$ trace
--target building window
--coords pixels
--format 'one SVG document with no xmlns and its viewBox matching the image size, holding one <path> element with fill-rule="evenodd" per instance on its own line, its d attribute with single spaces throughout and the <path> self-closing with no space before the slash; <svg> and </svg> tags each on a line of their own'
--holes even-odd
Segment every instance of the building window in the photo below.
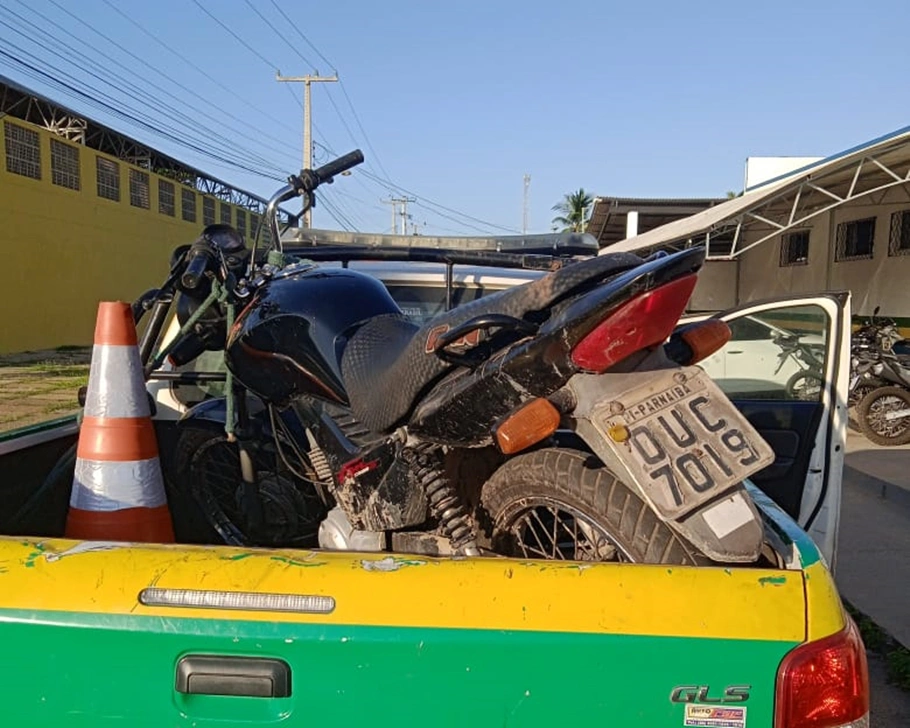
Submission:
<svg viewBox="0 0 910 728">
<path fill-rule="evenodd" d="M 242 235 L 246 236 L 247 232 L 246 225 L 246 214 L 245 210 L 241 209 L 236 209 L 236 227 L 241 234 Z"/>
<path fill-rule="evenodd" d="M 185 221 L 195 223 L 196 221 L 196 196 L 194 191 L 183 188 L 182 191 L 182 219 Z"/>
<path fill-rule="evenodd" d="M 221 224 L 227 225 L 231 225 L 231 209 L 229 204 L 222 202 L 220 209 L 220 220 Z"/>
<path fill-rule="evenodd" d="M 250 236 L 254 238 L 257 234 L 259 223 L 259 217 L 256 213 L 251 213 L 250 218 Z"/>
<path fill-rule="evenodd" d="M 78 191 L 80 190 L 80 176 L 79 149 L 73 146 L 51 138 L 50 142 L 52 183 L 61 186 Z"/>
<path fill-rule="evenodd" d="M 6 168 L 8 172 L 32 178 L 37 180 L 41 180 L 40 142 L 40 138 L 37 132 L 8 122 L 4 122 L 5 140 Z"/>
<path fill-rule="evenodd" d="M 165 180 L 159 180 L 158 187 L 158 196 L 159 194 L 158 207 L 159 213 L 171 216 L 175 216 L 175 188 L 173 183 Z"/>
<path fill-rule="evenodd" d="M 207 226 L 215 223 L 215 200 L 204 196 L 203 201 L 203 224 Z"/>
<path fill-rule="evenodd" d="M 149 191 L 149 177 L 148 173 L 133 169 L 130 169 L 129 182 L 130 180 L 130 204 L 133 206 L 148 209 L 150 208 Z"/>
<path fill-rule="evenodd" d="M 97 157 L 96 162 L 97 184 L 97 196 L 115 201 L 120 201 L 119 168 L 119 164 L 102 157 Z"/>
<path fill-rule="evenodd" d="M 809 240 L 809 230 L 791 232 L 783 236 L 781 242 L 781 249 L 780 266 L 808 265 Z"/>
<path fill-rule="evenodd" d="M 893 256 L 906 255 L 910 254 L 910 209 L 892 213 L 891 220 L 889 247 L 889 255 Z"/>
<path fill-rule="evenodd" d="M 836 234 L 836 261 L 843 261 L 867 259 L 872 259 L 875 233 L 875 217 L 838 224 Z"/>
</svg>

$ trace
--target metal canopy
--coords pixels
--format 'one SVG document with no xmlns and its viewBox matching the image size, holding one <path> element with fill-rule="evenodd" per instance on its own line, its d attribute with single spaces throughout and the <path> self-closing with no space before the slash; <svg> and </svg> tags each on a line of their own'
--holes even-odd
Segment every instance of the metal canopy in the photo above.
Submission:
<svg viewBox="0 0 910 728">
<path fill-rule="evenodd" d="M 607 247 L 601 253 L 669 248 L 680 248 L 704 244 L 711 260 L 732 260 L 748 250 L 776 237 L 789 230 L 803 227 L 813 219 L 843 204 L 866 197 L 874 204 L 880 204 L 893 188 L 902 188 L 901 193 L 910 203 L 910 194 L 904 186 L 910 181 L 910 126 L 893 133 L 830 157 L 789 174 L 748 190 L 740 196 L 681 220 L 675 221 Z"/>
<path fill-rule="evenodd" d="M 676 220 L 687 217 L 723 202 L 724 198 L 694 199 L 655 199 L 610 197 L 600 196 L 595 198 L 591 215 L 586 227 L 586 232 L 596 237 L 600 246 L 609 246 L 625 239 L 627 234 L 627 218 L 630 213 L 638 214 L 637 227 L 639 232 L 645 232 Z"/>
</svg>

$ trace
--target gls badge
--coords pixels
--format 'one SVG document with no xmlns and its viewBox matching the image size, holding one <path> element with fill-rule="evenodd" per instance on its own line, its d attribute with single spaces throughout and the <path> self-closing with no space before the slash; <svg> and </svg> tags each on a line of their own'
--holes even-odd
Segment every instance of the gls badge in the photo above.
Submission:
<svg viewBox="0 0 910 728">
<path fill-rule="evenodd" d="M 676 686 L 671 693 L 670 700 L 675 703 L 696 703 L 719 704 L 746 702 L 750 696 L 751 685 L 735 685 L 727 686 L 721 696 L 710 696 L 711 690 L 710 686 L 689 685 Z"/>
</svg>

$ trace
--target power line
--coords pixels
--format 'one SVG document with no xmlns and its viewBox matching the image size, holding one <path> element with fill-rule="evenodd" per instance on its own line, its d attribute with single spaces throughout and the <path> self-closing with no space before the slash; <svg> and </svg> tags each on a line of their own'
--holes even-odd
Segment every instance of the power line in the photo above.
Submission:
<svg viewBox="0 0 910 728">
<path fill-rule="evenodd" d="M 194 4 L 220 26 L 225 30 L 248 50 L 255 55 L 273 70 L 277 70 L 277 65 L 273 64 L 238 35 L 228 26 L 221 21 L 208 10 L 197 0 L 193 0 Z"/>
<path fill-rule="evenodd" d="M 229 166 L 260 176 L 275 180 L 273 176 L 265 174 L 259 169 L 247 166 L 240 162 L 226 158 L 189 141 L 184 137 L 179 136 L 157 126 L 125 112 L 116 105 L 117 101 L 109 97 L 111 103 L 106 102 L 60 79 L 69 75 L 60 69 L 49 66 L 55 73 L 49 73 L 26 61 L 22 57 L 27 56 L 37 59 L 30 53 L 12 43 L 6 43 L 16 51 L 15 55 L 0 48 L 0 54 L 12 62 L 31 71 L 31 76 L 44 82 L 55 88 L 62 89 L 70 96 L 84 101 L 136 126 L 152 132 L 186 148 L 208 157 L 215 159 Z M 86 84 L 94 92 L 107 96 Z"/>
<path fill-rule="evenodd" d="M 368 171 L 367 169 L 361 169 L 360 172 L 369 178 L 380 184 L 385 188 L 391 191 L 393 190 L 416 197 L 426 203 L 425 207 L 428 205 L 468 219 L 486 227 L 486 230 L 479 228 L 475 225 L 464 224 L 464 226 L 478 231 L 485 232 L 491 229 L 496 229 L 507 232 L 518 234 L 517 230 L 485 221 L 479 219 L 445 206 L 423 197 L 392 182 L 388 178 L 388 174 L 385 174 L 385 179 Z M 199 0 L 193 0 L 194 3 L 213 20 L 265 63 L 274 69 L 276 66 L 258 52 L 251 47 L 231 29 L 200 4 Z M 293 21 L 279 8 L 278 8 L 284 18 L 316 53 L 321 59 L 325 61 L 331 66 L 333 65 L 312 43 Z M 363 132 L 368 149 L 376 156 L 377 165 L 383 168 L 376 153 L 365 132 L 362 128 L 362 124 L 358 124 Z M 458 220 L 440 212 L 435 213 L 461 224 L 463 224 Z M 310 63 L 296 49 L 293 45 L 290 46 L 303 58 L 306 63 Z M 333 101 L 333 105 L 344 123 L 343 117 Z M 352 137 L 356 143 L 356 139 L 348 126 L 347 128 L 348 132 Z M 354 110 L 353 105 L 347 97 L 353 112 Z M 278 34 L 287 43 L 289 41 Z M 342 88 L 344 92 L 344 86 L 342 82 Z M 330 147 L 325 147 L 331 151 Z M 435 210 L 428 208 L 432 212 Z M 320 136 L 326 137 L 320 133 Z M 261 18 L 261 14 L 257 12 Z M 356 111 L 354 114 L 356 119 Z"/>
<path fill-rule="evenodd" d="M 341 226 L 346 230 L 350 231 L 352 228 L 356 230 L 356 226 L 349 220 L 345 216 L 329 198 L 324 195 L 320 198 L 323 205 L 327 210 L 332 218 Z"/>
<path fill-rule="evenodd" d="M 337 73 L 337 68 L 328 60 L 299 28 L 274 0 L 271 0 L 271 3 L 284 19 L 303 39 L 310 47 L 331 69 Z"/>
<path fill-rule="evenodd" d="M 341 81 L 340 86 L 341 90 L 351 110 L 357 125 L 364 137 L 367 146 L 369 150 L 373 155 L 380 170 L 387 179 L 390 176 L 384 167 L 368 136 L 352 102 L 347 92 L 345 84 Z"/>
<path fill-rule="evenodd" d="M 325 77 L 307 75 L 300 77 L 282 77 L 279 72 L 276 76 L 276 82 L 302 82 L 304 86 L 304 95 L 303 144 L 303 169 L 312 169 L 312 154 L 313 150 L 311 138 L 312 134 L 311 127 L 311 84 L 337 82 L 337 76 Z M 311 227 L 311 211 L 307 210 L 304 215 L 304 221 L 305 227 Z"/>
<path fill-rule="evenodd" d="M 353 178 L 371 195 L 371 191 L 365 185 L 360 175 L 363 175 L 374 184 L 385 192 L 392 194 L 407 194 L 417 198 L 415 204 L 427 211 L 462 226 L 464 230 L 458 231 L 438 226 L 434 227 L 458 234 L 463 234 L 465 228 L 475 233 L 489 234 L 496 226 L 466 215 L 456 210 L 439 205 L 443 209 L 448 209 L 456 215 L 472 219 L 487 226 L 483 228 L 464 222 L 460 219 L 439 211 L 425 204 L 421 204 L 421 200 L 433 204 L 433 203 L 412 192 L 379 177 L 360 167 L 352 172 Z M 330 146 L 319 142 L 314 142 L 334 156 L 339 154 Z M 507 228 L 500 228 L 511 233 L 517 233 L 517 231 Z"/>
<path fill-rule="evenodd" d="M 434 208 L 438 208 L 480 224 L 489 229 L 496 229 L 510 233 L 519 234 L 517 230 L 486 221 L 472 216 L 428 199 L 388 180 L 380 180 L 376 178 L 379 181 L 383 181 L 394 187 L 399 192 L 416 197 L 421 201 Z M 365 170 L 361 170 L 361 173 L 368 177 L 376 177 Z"/>
<path fill-rule="evenodd" d="M 105 4 L 142 32 L 202 75 L 207 79 L 251 109 L 271 121 L 279 124 L 290 131 L 294 131 L 290 125 L 282 122 L 273 115 L 266 114 L 261 107 L 254 104 L 223 83 L 175 49 L 166 43 L 136 20 L 125 13 L 109 0 L 102 0 Z M 265 132 L 260 132 L 273 140 L 283 144 L 283 141 Z"/>
<path fill-rule="evenodd" d="M 250 0 L 245 0 L 246 5 L 252 9 L 255 14 L 287 45 L 313 70 L 318 74 L 315 65 L 301 53 L 298 48 L 291 43 L 255 6 Z"/>
<path fill-rule="evenodd" d="M 341 90 L 350 108 L 355 121 L 365 141 L 367 147 L 383 175 L 388 178 L 390 176 L 384 167 L 357 113 L 343 80 L 341 80 L 340 85 Z M 336 66 L 329 61 L 310 40 L 299 27 L 282 9 L 274 0 L 270 0 L 272 4 L 284 19 L 323 61 L 338 74 Z M 357 141 L 347 124 L 332 97 L 331 91 L 327 88 L 327 93 L 331 102 L 356 146 Z M 296 47 L 288 43 L 300 57 L 304 58 Z M 245 1 L 250 5 L 250 0 Z"/>
<path fill-rule="evenodd" d="M 55 0 L 48 0 L 56 7 L 129 56 L 142 63 L 161 76 L 193 97 L 197 96 L 196 93 L 167 74 L 145 62 L 142 58 L 133 53 L 62 6 Z M 31 12 L 82 43 L 94 51 L 98 55 L 114 64 L 119 64 L 115 59 L 83 40 L 75 36 L 58 23 L 36 10 L 27 5 L 24 6 Z M 204 116 L 208 115 L 206 111 L 190 103 L 177 99 L 163 87 L 149 80 L 132 70 L 121 65 L 124 69 L 145 83 L 176 101 L 183 107 L 193 109 Z M 224 115 L 260 133 L 258 129 L 247 122 L 227 112 L 221 111 Z M 256 161 L 270 166 L 273 164 L 257 153 L 246 150 L 248 154 Z M 194 123 L 198 123 L 188 117 L 182 110 L 171 106 L 171 111 Z M 69 50 L 78 54 L 91 63 L 91 59 L 80 53 L 64 42 L 56 39 L 62 45 Z M 236 148 L 236 142 L 221 136 L 222 141 L 230 148 Z M 83 71 L 114 87 L 115 85 L 104 79 L 100 78 L 90 70 L 82 68 Z M 108 70 L 110 74 L 128 84 L 132 83 L 112 71 Z M 21 20 L 26 20 L 13 11 L 8 9 L 6 10 Z M 224 124 L 225 127 L 237 133 L 242 133 L 237 129 Z M 264 144 L 263 146 L 279 153 L 282 151 Z M 41 33 L 46 34 L 44 30 L 28 23 Z M 161 103 L 158 99 L 152 99 L 152 104 Z M 117 89 L 128 96 L 129 92 L 122 89 Z M 38 41 L 32 41 L 39 45 Z"/>
</svg>

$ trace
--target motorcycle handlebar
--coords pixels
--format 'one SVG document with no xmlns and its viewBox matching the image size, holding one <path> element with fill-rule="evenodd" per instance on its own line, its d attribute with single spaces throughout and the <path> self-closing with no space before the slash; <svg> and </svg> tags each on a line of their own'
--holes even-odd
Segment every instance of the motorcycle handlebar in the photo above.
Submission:
<svg viewBox="0 0 910 728">
<path fill-rule="evenodd" d="M 356 166 L 364 161 L 364 156 L 361 150 L 357 149 L 338 158 L 315 170 L 303 170 L 299 175 L 289 177 L 289 184 L 277 191 L 267 202 L 265 216 L 267 225 L 274 244 L 280 252 L 283 248 L 278 225 L 278 205 L 298 195 L 302 195 L 306 198 L 304 212 L 312 206 L 312 192 L 320 185 L 331 180 L 335 176 L 344 172 Z M 258 238 L 254 242 L 248 275 L 251 275 L 255 261 L 255 254 Z"/>
<path fill-rule="evenodd" d="M 314 175 L 317 177 L 320 183 L 326 182 L 335 176 L 344 172 L 360 164 L 364 161 L 364 156 L 361 150 L 357 149 L 337 159 L 332 161 L 321 167 L 313 170 Z"/>
</svg>

